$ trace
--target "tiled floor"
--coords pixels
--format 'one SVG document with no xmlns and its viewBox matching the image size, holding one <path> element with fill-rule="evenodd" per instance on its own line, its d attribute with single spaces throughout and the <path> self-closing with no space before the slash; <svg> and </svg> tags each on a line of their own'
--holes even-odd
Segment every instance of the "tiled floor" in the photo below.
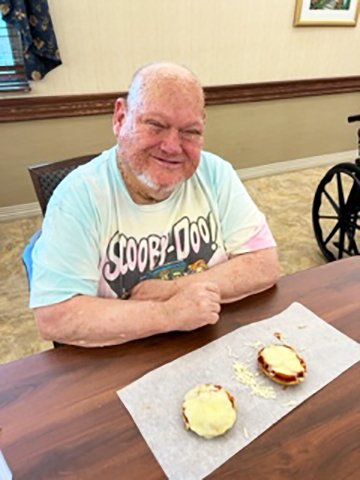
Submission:
<svg viewBox="0 0 360 480">
<path fill-rule="evenodd" d="M 244 181 L 245 185 L 255 202 L 265 214 L 278 245 L 282 274 L 286 275 L 325 263 L 314 238 L 311 217 L 312 204 L 315 190 L 328 168 L 323 167 Z M 41 217 L 33 217 L 0 223 L 0 363 L 11 361 L 52 347 L 51 343 L 42 340 L 37 331 L 32 313 L 28 308 L 28 289 L 25 272 L 22 262 L 22 252 L 28 240 L 41 226 Z"/>
</svg>

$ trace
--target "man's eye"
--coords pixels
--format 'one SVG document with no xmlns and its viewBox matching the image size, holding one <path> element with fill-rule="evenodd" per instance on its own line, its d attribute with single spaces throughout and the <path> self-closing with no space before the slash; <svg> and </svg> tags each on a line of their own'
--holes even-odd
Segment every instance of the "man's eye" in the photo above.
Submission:
<svg viewBox="0 0 360 480">
<path fill-rule="evenodd" d="M 159 122 L 155 121 L 149 121 L 148 124 L 157 128 L 165 128 L 165 126 Z"/>
<path fill-rule="evenodd" d="M 197 130 L 186 130 L 183 132 L 187 135 L 192 136 L 200 136 L 201 134 L 201 132 Z"/>
</svg>

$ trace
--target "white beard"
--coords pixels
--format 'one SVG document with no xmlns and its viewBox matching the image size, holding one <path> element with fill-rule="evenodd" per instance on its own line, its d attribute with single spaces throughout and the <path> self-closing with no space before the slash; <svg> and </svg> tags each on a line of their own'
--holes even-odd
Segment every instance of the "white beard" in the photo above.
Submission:
<svg viewBox="0 0 360 480">
<path fill-rule="evenodd" d="M 136 176 L 140 183 L 142 184 L 153 191 L 161 193 L 161 196 L 168 196 L 173 192 L 177 185 L 182 182 L 177 182 L 177 183 L 167 187 L 162 187 L 147 174 L 145 173 L 139 173 L 141 174 L 136 174 Z"/>
</svg>

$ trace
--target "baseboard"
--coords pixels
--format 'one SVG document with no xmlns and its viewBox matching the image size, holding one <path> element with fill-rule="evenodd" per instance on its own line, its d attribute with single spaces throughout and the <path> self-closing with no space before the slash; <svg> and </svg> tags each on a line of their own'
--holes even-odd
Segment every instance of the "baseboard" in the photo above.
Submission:
<svg viewBox="0 0 360 480">
<path fill-rule="evenodd" d="M 340 163 L 347 162 L 353 163 L 357 155 L 357 150 L 349 151 L 323 155 L 281 162 L 254 167 L 238 169 L 237 172 L 242 180 L 267 176 L 291 172 L 294 171 L 320 167 L 325 166 L 332 166 Z"/>
<path fill-rule="evenodd" d="M 33 203 L 17 205 L 6 207 L 0 207 L 0 222 L 12 220 L 24 217 L 30 217 L 38 215 L 41 215 L 41 210 L 39 204 L 36 202 Z"/>
<path fill-rule="evenodd" d="M 353 162 L 357 155 L 357 150 L 342 152 L 287 161 L 236 170 L 242 180 L 291 172 L 294 171 L 333 165 L 344 162 Z M 25 204 L 6 207 L 0 207 L 0 222 L 7 221 L 23 217 L 29 217 L 41 214 L 40 206 L 36 201 L 35 203 Z"/>
</svg>

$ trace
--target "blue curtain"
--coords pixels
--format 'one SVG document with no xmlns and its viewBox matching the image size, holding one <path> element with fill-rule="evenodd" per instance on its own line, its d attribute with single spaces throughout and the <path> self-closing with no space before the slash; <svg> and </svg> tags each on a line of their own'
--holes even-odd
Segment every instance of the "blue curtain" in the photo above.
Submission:
<svg viewBox="0 0 360 480">
<path fill-rule="evenodd" d="M 29 80 L 39 80 L 44 77 L 47 73 L 62 63 L 60 57 L 56 38 L 51 19 L 47 0 L 0 0 L 0 9 L 3 14 L 3 19 L 10 24 L 14 26 L 20 31 L 23 47 L 25 69 Z"/>
</svg>

